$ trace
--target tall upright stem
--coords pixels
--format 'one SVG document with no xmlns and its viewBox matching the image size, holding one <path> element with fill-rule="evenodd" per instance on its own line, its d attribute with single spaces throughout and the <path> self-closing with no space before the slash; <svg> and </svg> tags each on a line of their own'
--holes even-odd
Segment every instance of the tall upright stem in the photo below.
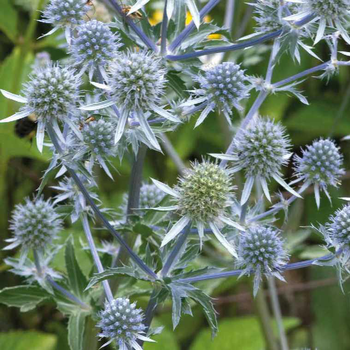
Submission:
<svg viewBox="0 0 350 350">
<path fill-rule="evenodd" d="M 83 214 L 82 218 L 82 222 L 84 230 L 88 243 L 94 262 L 98 272 L 99 273 L 105 272 L 103 267 L 96 248 L 91 232 L 89 224 L 87 215 Z M 105 279 L 102 283 L 106 296 L 109 302 L 113 301 L 113 295 L 108 281 L 106 280 Z"/>
<path fill-rule="evenodd" d="M 282 314 L 281 311 L 277 292 L 276 288 L 275 279 L 273 276 L 271 276 L 267 278 L 269 287 L 269 292 L 271 300 L 271 303 L 274 315 L 275 318 L 277 323 L 282 350 L 289 350 L 288 343 L 286 335 L 283 324 Z"/>
</svg>

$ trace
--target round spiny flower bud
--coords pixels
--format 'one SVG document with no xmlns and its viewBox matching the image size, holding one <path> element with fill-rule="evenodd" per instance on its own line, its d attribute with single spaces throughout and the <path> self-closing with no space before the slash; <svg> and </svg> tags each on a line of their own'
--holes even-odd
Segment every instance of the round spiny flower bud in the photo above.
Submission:
<svg viewBox="0 0 350 350">
<path fill-rule="evenodd" d="M 328 19 L 332 20 L 336 20 L 340 17 L 343 17 L 345 13 L 350 10 L 350 4 L 349 0 L 308 0 L 307 5 L 313 13 L 317 16 Z"/>
<path fill-rule="evenodd" d="M 57 234 L 61 229 L 62 225 L 62 221 L 59 217 L 50 201 L 45 201 L 41 198 L 34 201 L 27 199 L 24 205 L 20 204 L 16 206 L 13 212 L 10 228 L 14 232 L 14 237 L 7 241 L 13 242 L 10 248 L 20 245 L 25 249 L 43 249 L 55 239 Z"/>
<path fill-rule="evenodd" d="M 178 204 L 180 215 L 187 216 L 192 220 L 206 223 L 214 221 L 224 213 L 225 209 L 230 203 L 232 186 L 231 185 L 232 178 L 226 169 L 219 167 L 219 165 L 208 162 L 194 163 L 181 179 L 175 189 L 179 194 Z"/>
<path fill-rule="evenodd" d="M 350 206 L 349 204 L 338 210 L 337 211 L 334 216 L 331 217 L 331 222 L 327 225 L 329 229 L 330 234 L 329 235 L 330 240 L 333 245 L 339 248 L 350 248 Z"/>
<path fill-rule="evenodd" d="M 166 194 L 155 185 L 153 184 L 143 183 L 140 189 L 140 193 L 139 206 L 140 209 L 146 209 L 155 208 L 158 203 L 164 198 Z M 121 209 L 124 215 L 128 214 L 127 213 L 128 195 L 126 192 L 123 197 L 123 203 L 121 207 Z M 137 211 L 137 213 L 141 214 L 144 212 Z"/>
<path fill-rule="evenodd" d="M 199 78 L 199 80 L 201 87 L 208 99 L 208 102 L 213 104 L 216 106 L 226 114 L 231 115 L 233 107 L 240 109 L 239 101 L 248 97 L 248 90 L 245 84 L 247 80 L 243 70 L 240 69 L 240 66 L 231 62 L 224 62 L 207 71 L 204 77 Z"/>
<path fill-rule="evenodd" d="M 252 4 L 255 9 L 255 16 L 254 18 L 257 24 L 256 28 L 258 32 L 262 32 L 263 33 L 267 32 L 276 31 L 282 28 L 281 17 L 279 14 L 279 10 L 281 5 L 279 0 L 258 0 L 256 4 Z"/>
<path fill-rule="evenodd" d="M 90 9 L 90 6 L 87 5 L 88 1 L 84 0 L 51 0 L 47 7 L 45 9 L 43 13 L 44 18 L 43 22 L 52 24 L 55 26 L 74 25 L 79 24 Z"/>
<path fill-rule="evenodd" d="M 100 322 L 96 325 L 102 330 L 99 336 L 103 338 L 110 338 L 111 343 L 114 339 L 121 349 L 126 349 L 133 348 L 132 344 L 144 333 L 145 327 L 143 320 L 144 317 L 141 309 L 137 309 L 135 303 L 131 304 L 129 299 L 125 298 L 118 298 L 110 302 L 105 302 L 105 309 L 99 313 Z"/>
<path fill-rule="evenodd" d="M 76 28 L 76 35 L 72 39 L 71 52 L 76 64 L 85 64 L 89 66 L 97 66 L 99 65 L 104 66 L 107 62 L 115 57 L 118 49 L 122 45 L 118 44 L 119 36 L 114 35 L 107 24 L 95 20 L 91 20 L 81 25 Z"/>
<path fill-rule="evenodd" d="M 238 254 L 239 258 L 237 264 L 239 268 L 244 268 L 243 274 L 255 273 L 254 286 L 254 296 L 257 293 L 261 279 L 261 274 L 272 275 L 283 280 L 283 278 L 279 273 L 281 269 L 287 262 L 288 256 L 283 246 L 284 242 L 279 235 L 279 231 L 277 229 L 267 226 L 256 225 L 258 226 L 251 226 L 244 234 L 240 235 L 239 241 Z"/>
<path fill-rule="evenodd" d="M 340 176 L 344 174 L 344 171 L 341 167 L 343 163 L 343 158 L 339 151 L 339 149 L 331 139 L 321 139 L 317 141 L 314 141 L 312 145 L 307 145 L 306 150 L 302 150 L 302 156 L 300 157 L 296 155 L 294 159 L 296 163 L 296 176 L 301 179 L 310 184 L 318 184 L 322 189 L 326 189 L 327 185 L 338 186 Z"/>
<path fill-rule="evenodd" d="M 161 59 L 153 54 L 145 51 L 135 52 L 129 50 L 120 54 L 110 65 L 110 70 L 111 76 L 109 84 L 112 90 L 112 96 L 115 100 L 117 105 L 122 105 L 126 111 L 143 111 L 152 110 L 152 106 L 158 104 L 164 92 L 165 78 L 165 70 L 162 66 Z"/>
<path fill-rule="evenodd" d="M 110 122 L 104 120 L 104 119 L 100 119 L 97 121 L 92 121 L 84 123 L 81 131 L 83 135 L 84 142 L 94 154 L 99 155 L 103 157 L 108 156 L 113 156 L 115 153 L 114 135 L 113 131 L 116 127 Z"/>
<path fill-rule="evenodd" d="M 288 150 L 290 146 L 289 140 L 285 136 L 284 128 L 278 123 L 277 124 L 268 119 L 258 118 L 249 129 L 243 130 L 241 135 L 236 142 L 236 147 L 234 152 L 237 158 L 237 165 L 240 169 L 244 169 L 248 177 L 259 177 L 269 178 L 270 176 L 279 175 L 281 166 L 286 164 L 286 160 L 288 156 Z"/>
<path fill-rule="evenodd" d="M 25 84 L 25 89 L 24 94 L 27 98 L 28 102 L 26 107 L 31 113 L 35 113 L 38 118 L 66 118 L 68 113 L 72 113 L 74 111 L 77 98 L 78 98 L 80 81 L 71 69 L 57 65 L 50 64 L 44 67 L 37 67 L 32 73 L 29 78 L 29 82 Z"/>
</svg>

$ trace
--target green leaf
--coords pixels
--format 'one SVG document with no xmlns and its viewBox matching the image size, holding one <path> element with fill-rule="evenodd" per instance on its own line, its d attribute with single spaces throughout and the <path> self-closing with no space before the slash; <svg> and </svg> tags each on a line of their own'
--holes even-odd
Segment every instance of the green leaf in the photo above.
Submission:
<svg viewBox="0 0 350 350">
<path fill-rule="evenodd" d="M 84 331 L 85 329 L 85 322 L 87 314 L 88 313 L 79 312 L 74 314 L 70 315 L 68 325 L 68 340 L 71 350 L 83 350 Z"/>
<path fill-rule="evenodd" d="M 17 286 L 13 287 L 5 288 L 0 291 L 0 303 L 6 304 L 7 306 L 20 308 L 20 312 L 25 312 L 31 310 L 37 306 L 41 302 L 51 296 L 44 290 L 36 286 Z"/>
<path fill-rule="evenodd" d="M 179 76 L 178 72 L 174 71 L 168 71 L 166 78 L 167 78 L 169 86 L 173 89 L 173 90 L 180 98 L 184 99 L 188 97 L 188 93 L 185 91 L 187 90 L 186 86 L 184 82 Z"/>
<path fill-rule="evenodd" d="M 112 277 L 117 277 L 123 275 L 129 276 L 134 278 L 138 280 L 141 280 L 151 282 L 151 281 L 148 276 L 141 271 L 134 267 L 131 267 L 125 266 L 123 267 L 118 267 L 106 269 L 104 272 L 96 274 L 91 278 L 89 283 L 86 288 L 86 290 L 89 289 L 98 283 L 111 278 Z"/>
<path fill-rule="evenodd" d="M 17 35 L 17 27 L 18 17 L 17 13 L 8 0 L 0 0 L 0 9 L 1 7 L 0 16 L 0 28 L 7 36 L 12 42 L 15 42 Z"/>
<path fill-rule="evenodd" d="M 0 350 L 26 350 L 30 349 L 41 350 L 55 350 L 56 346 L 57 340 L 56 336 L 52 334 L 47 334 L 39 332 L 27 331 L 15 331 L 17 332 L 0 333 Z"/>
<path fill-rule="evenodd" d="M 73 242 L 73 238 L 69 237 L 66 244 L 65 255 L 65 261 L 68 278 L 70 286 L 74 294 L 80 298 L 84 298 L 84 291 L 86 287 L 88 282 L 86 278 L 82 272 L 78 263 L 76 259 L 75 254 Z"/>
<path fill-rule="evenodd" d="M 141 221 L 149 226 L 156 225 L 161 222 L 164 221 L 165 217 L 170 213 L 165 211 L 147 210 L 147 212 Z M 158 204 L 158 207 L 162 207 L 171 205 L 170 199 L 169 196 L 165 196 L 162 201 Z"/>
</svg>

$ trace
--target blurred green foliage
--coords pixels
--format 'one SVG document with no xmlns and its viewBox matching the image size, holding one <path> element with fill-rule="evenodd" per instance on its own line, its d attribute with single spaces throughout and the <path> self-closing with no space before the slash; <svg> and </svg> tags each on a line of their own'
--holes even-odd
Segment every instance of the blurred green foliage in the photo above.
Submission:
<svg viewBox="0 0 350 350">
<path fill-rule="evenodd" d="M 291 348 L 295 349 L 305 347 L 323 350 L 350 350 L 349 296 L 340 292 L 333 269 L 313 267 L 306 270 L 294 271 L 287 273 L 288 287 L 281 296 L 281 304 Z M 202 284 L 216 299 L 216 308 L 220 315 L 220 328 L 218 337 L 211 343 L 210 333 L 203 314 L 195 309 L 193 318 L 185 316 L 176 330 L 172 331 L 170 303 L 160 308 L 156 322 L 165 326 L 163 333 L 155 337 L 157 344 L 146 345 L 144 349 L 192 349 L 229 349 L 252 350 L 262 349 L 264 345 L 250 294 L 250 286 L 246 279 L 229 279 Z M 341 138 L 350 133 L 349 109 L 350 93 L 350 69 L 341 68 L 339 76 L 332 79 L 329 83 L 313 78 L 308 79 L 299 85 L 310 102 L 310 106 L 302 105 L 296 98 L 282 94 L 270 96 L 261 109 L 261 113 L 282 121 L 287 128 L 293 142 L 295 152 L 315 138 L 332 136 L 339 142 L 345 157 L 345 166 L 349 169 L 350 149 L 347 143 L 340 142 Z M 0 88 L 18 93 L 30 70 L 37 52 L 47 51 L 54 60 L 65 58 L 65 51 L 59 48 L 56 35 L 40 40 L 36 38 L 50 30 L 48 26 L 36 21 L 40 13 L 36 11 L 28 12 L 28 6 L 20 6 L 26 1 L 0 0 Z M 49 153 L 40 154 L 28 140 L 21 140 L 14 133 L 14 124 L 0 124 L 0 247 L 4 247 L 4 239 L 8 238 L 8 222 L 12 206 L 34 193 L 48 164 Z M 0 305 L 0 350 L 13 350 L 32 349 L 37 350 L 68 350 L 66 325 L 68 321 L 49 303 L 36 308 L 22 314 L 16 309 Z M 304 201 L 297 201 L 290 209 L 292 218 L 285 224 L 295 258 L 307 258 L 324 254 L 319 249 L 320 240 L 314 232 L 298 231 L 298 227 L 325 222 L 329 216 L 342 202 L 336 198 L 350 194 L 348 176 L 339 190 L 332 191 L 333 207 L 326 200 L 322 200 L 320 210 L 316 209 L 312 193 L 306 196 Z M 212 114 L 201 127 L 193 130 L 194 122 L 186 123 L 169 136 L 180 156 L 186 163 L 210 153 L 223 151 L 230 140 L 230 134 L 225 123 L 220 116 Z M 114 183 L 101 172 L 99 178 L 100 194 L 105 207 L 118 208 L 128 184 L 131 163 L 127 158 L 121 163 L 114 161 L 119 173 Z M 265 73 L 269 51 L 266 45 L 244 51 L 227 54 L 224 59 L 240 61 L 251 75 L 261 76 Z M 145 179 L 153 177 L 172 184 L 178 175 L 175 166 L 169 158 L 155 152 L 148 153 L 144 173 Z M 303 54 L 301 64 L 296 64 L 287 56 L 282 57 L 273 77 L 275 82 L 318 64 L 317 60 Z M 242 29 L 242 19 L 249 10 L 244 1 L 237 1 L 232 35 L 234 39 Z M 6 265 L 1 264 L 0 288 L 21 284 L 19 278 L 8 273 Z M 79 224 L 71 228 L 67 221 L 67 228 L 62 236 L 62 243 L 72 233 L 76 247 L 81 248 L 82 233 Z M 19 105 L 0 96 L 0 119 L 18 110 Z M 88 274 L 92 267 L 91 258 L 80 248 L 77 258 L 84 274 Z M 226 1 L 222 1 L 211 13 L 211 18 L 221 25 Z M 202 261 L 203 265 L 213 262 L 220 264 L 220 259 L 208 249 Z M 321 58 L 327 59 L 327 47 L 320 44 L 315 51 Z M 63 270 L 64 252 L 55 259 L 55 268 Z M 55 182 L 52 178 L 44 192 L 46 196 L 55 195 L 49 186 Z M 251 18 L 244 32 L 249 33 L 253 30 L 254 24 Z M 109 234 L 102 230 L 96 232 L 101 239 L 107 239 Z M 153 0 L 148 10 L 151 16 L 155 10 L 157 2 Z M 254 95 L 248 102 L 247 110 L 254 100 Z M 0 252 L 1 261 L 8 253 Z M 141 305 L 145 307 L 147 300 L 142 298 Z M 37 6 L 42 6 L 45 1 L 40 0 Z M 240 123 L 237 117 L 235 127 Z M 292 174 L 291 167 L 286 174 Z"/>
</svg>

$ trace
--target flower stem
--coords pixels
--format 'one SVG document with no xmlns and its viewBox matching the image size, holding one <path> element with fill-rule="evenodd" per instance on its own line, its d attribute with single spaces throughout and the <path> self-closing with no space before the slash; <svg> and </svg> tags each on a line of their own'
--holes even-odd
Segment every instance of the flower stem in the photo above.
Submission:
<svg viewBox="0 0 350 350">
<path fill-rule="evenodd" d="M 260 288 L 254 300 L 254 303 L 258 317 L 265 340 L 266 346 L 268 350 L 278 350 L 277 344 L 271 326 L 271 320 L 269 311 L 268 306 L 263 292 Z"/>
<path fill-rule="evenodd" d="M 94 212 L 96 216 L 110 232 L 116 239 L 123 248 L 125 248 L 130 256 L 139 267 L 145 272 L 153 279 L 157 279 L 157 275 L 147 266 L 137 254 L 135 254 L 129 246 L 115 229 L 111 225 L 99 209 L 83 184 L 80 180 L 75 171 L 69 166 L 65 165 L 69 173 L 82 193 Z M 52 126 L 49 122 L 47 125 L 47 131 L 52 142 L 56 150 L 60 154 L 64 153 L 63 152 Z"/>
<path fill-rule="evenodd" d="M 115 10 L 138 36 L 148 48 L 156 52 L 158 51 L 158 50 L 155 44 L 135 23 L 130 16 L 129 16 L 124 12 L 122 7 L 114 0 L 104 0 L 105 3 L 111 5 Z"/>
<path fill-rule="evenodd" d="M 276 319 L 281 345 L 281 350 L 289 350 L 288 343 L 286 335 L 284 328 L 281 310 L 280 307 L 278 296 L 276 288 L 275 278 L 272 276 L 268 276 L 267 279 L 269 288 L 269 292 L 271 300 L 272 310 L 273 308 L 274 318 Z"/>
<path fill-rule="evenodd" d="M 98 272 L 99 273 L 103 273 L 104 269 L 100 260 L 94 241 L 91 232 L 88 219 L 86 214 L 83 214 L 82 218 L 82 222 L 87 241 L 96 267 Z M 109 302 L 113 302 L 113 296 L 108 280 L 103 280 L 102 283 L 106 296 Z"/>
<path fill-rule="evenodd" d="M 180 46 L 183 41 L 188 37 L 195 28 L 195 24 L 192 20 L 181 33 L 175 38 L 171 44 L 168 49 L 172 52 L 173 51 Z M 200 12 L 200 19 L 202 20 L 206 14 L 210 12 L 220 1 L 221 0 L 210 0 L 203 8 Z M 168 57 L 178 57 L 176 56 L 166 56 L 166 58 L 171 59 Z"/>
<path fill-rule="evenodd" d="M 163 56 L 166 52 L 167 46 L 167 39 L 168 25 L 167 8 L 167 4 L 168 6 L 167 0 L 165 0 L 163 15 L 162 25 L 161 32 L 161 53 Z"/>
<path fill-rule="evenodd" d="M 129 188 L 127 208 L 127 221 L 129 218 L 139 206 L 140 192 L 141 187 L 142 183 L 142 174 L 144 161 L 147 151 L 147 147 L 143 144 L 141 144 L 137 155 L 132 167 Z M 128 251 L 125 249 L 120 249 L 117 257 L 115 263 L 116 266 L 122 266 L 127 264 L 129 257 Z M 132 234 L 127 236 L 121 236 L 125 240 L 129 246 L 133 247 L 136 239 L 136 235 Z M 122 279 L 115 279 L 112 285 L 112 289 L 115 294 L 118 289 Z"/>
<path fill-rule="evenodd" d="M 83 302 L 67 290 L 63 287 L 56 283 L 50 276 L 46 276 L 46 281 L 54 288 L 66 297 L 83 308 L 83 309 L 90 310 L 91 308 L 91 307 Z"/>
<path fill-rule="evenodd" d="M 175 245 L 169 255 L 168 258 L 165 263 L 161 272 L 161 277 L 166 277 L 173 267 L 177 259 L 181 253 L 184 247 L 184 245 L 187 239 L 190 232 L 191 224 L 190 222 L 181 234 L 180 234 L 178 239 Z"/>
<path fill-rule="evenodd" d="M 161 141 L 164 148 L 166 152 L 172 160 L 176 167 L 179 173 L 182 175 L 186 169 L 186 167 L 182 160 L 174 148 L 170 141 L 166 135 L 167 134 L 162 133 L 161 136 Z"/>
</svg>

